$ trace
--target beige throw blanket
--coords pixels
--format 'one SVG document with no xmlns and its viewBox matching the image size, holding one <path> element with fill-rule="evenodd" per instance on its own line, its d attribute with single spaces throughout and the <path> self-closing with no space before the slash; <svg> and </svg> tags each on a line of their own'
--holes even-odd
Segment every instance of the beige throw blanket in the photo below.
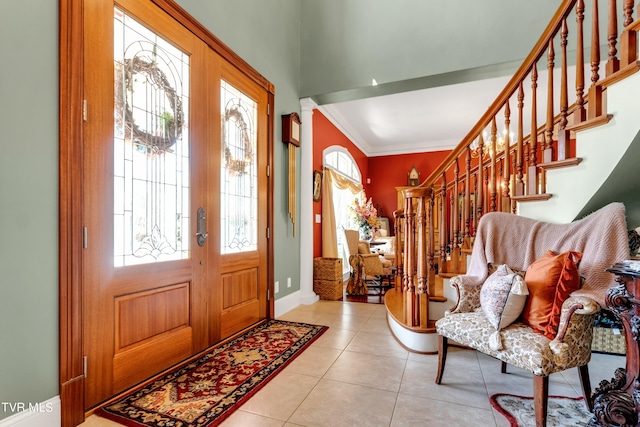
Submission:
<svg viewBox="0 0 640 427">
<path fill-rule="evenodd" d="M 581 219 L 568 224 L 557 224 L 547 223 L 507 213 L 496 212 L 485 214 L 481 219 L 478 226 L 469 267 L 466 275 L 459 277 L 465 285 L 478 286 L 483 284 L 488 275 L 488 264 L 506 264 L 514 270 L 524 270 L 548 250 L 560 253 L 570 250 L 582 252 L 583 256 L 579 266 L 580 275 L 585 279 L 583 287 L 572 294 L 591 297 L 603 307 L 607 289 L 615 284 L 615 276 L 603 269 L 629 257 L 629 249 L 624 207 L 623 203 L 612 203 Z"/>
</svg>

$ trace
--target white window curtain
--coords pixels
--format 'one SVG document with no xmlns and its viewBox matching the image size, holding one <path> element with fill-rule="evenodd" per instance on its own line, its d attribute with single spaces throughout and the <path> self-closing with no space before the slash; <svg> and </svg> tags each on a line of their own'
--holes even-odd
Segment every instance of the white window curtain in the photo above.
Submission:
<svg viewBox="0 0 640 427">
<path fill-rule="evenodd" d="M 355 195 L 361 192 L 363 188 L 361 184 L 343 176 L 329 168 L 325 168 L 323 174 L 322 197 L 322 212 L 323 216 L 322 227 L 322 256 L 330 258 L 338 258 L 338 243 L 333 196 L 333 190 L 334 186 L 339 189 L 348 189 Z"/>
</svg>

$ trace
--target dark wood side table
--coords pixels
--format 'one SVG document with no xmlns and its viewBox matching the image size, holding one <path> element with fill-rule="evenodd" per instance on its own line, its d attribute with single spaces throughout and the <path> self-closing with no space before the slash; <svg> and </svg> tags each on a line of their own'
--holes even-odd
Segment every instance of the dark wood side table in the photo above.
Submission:
<svg viewBox="0 0 640 427">
<path fill-rule="evenodd" d="M 626 348 L 626 367 L 617 369 L 611 381 L 602 381 L 595 391 L 594 396 L 594 415 L 589 424 L 590 427 L 601 426 L 638 426 L 640 417 L 640 382 L 639 373 L 640 315 L 640 260 L 627 260 L 613 265 L 605 270 L 616 275 L 617 285 L 608 290 L 605 301 L 607 306 L 621 322 L 624 328 Z"/>
</svg>

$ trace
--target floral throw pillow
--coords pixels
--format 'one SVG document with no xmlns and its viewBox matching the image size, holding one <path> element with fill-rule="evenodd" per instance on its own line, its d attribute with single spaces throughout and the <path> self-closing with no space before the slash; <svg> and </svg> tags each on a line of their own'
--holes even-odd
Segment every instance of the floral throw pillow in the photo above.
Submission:
<svg viewBox="0 0 640 427">
<path fill-rule="evenodd" d="M 527 296 L 529 292 L 523 278 L 512 270 L 506 265 L 500 265 L 493 274 L 488 277 L 481 288 L 480 299 L 481 307 L 485 315 L 497 332 L 515 321 L 521 314 L 526 302 Z"/>
</svg>

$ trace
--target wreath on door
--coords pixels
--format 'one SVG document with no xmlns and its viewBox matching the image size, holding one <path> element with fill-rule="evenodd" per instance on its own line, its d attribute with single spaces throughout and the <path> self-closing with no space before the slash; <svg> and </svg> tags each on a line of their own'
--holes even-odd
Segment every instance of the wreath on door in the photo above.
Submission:
<svg viewBox="0 0 640 427">
<path fill-rule="evenodd" d="M 238 104 L 237 104 L 225 110 L 223 130 L 223 136 L 225 163 L 228 173 L 232 176 L 240 176 L 247 173 L 247 168 L 253 163 L 254 157 L 253 149 L 251 141 L 251 136 L 250 127 L 246 122 Z M 230 145 L 234 141 L 229 141 L 229 133 L 226 128 L 232 120 L 240 131 L 240 137 L 241 141 L 234 147 Z M 235 157 L 233 151 L 237 152 Z"/>
<path fill-rule="evenodd" d="M 138 57 L 125 59 L 123 63 L 116 63 L 116 120 L 123 124 L 126 134 L 133 142 L 150 148 L 155 152 L 163 152 L 167 151 L 181 138 L 184 119 L 182 100 L 170 83 L 165 73 L 160 69 L 155 61 L 150 62 Z M 154 112 L 145 112 L 149 115 L 156 115 L 155 120 L 150 120 L 154 124 L 155 129 L 147 129 L 136 123 L 133 111 L 134 80 L 136 75 L 142 75 L 147 82 L 151 83 L 154 89 L 162 91 L 167 101 L 168 109 L 159 114 Z"/>
</svg>

